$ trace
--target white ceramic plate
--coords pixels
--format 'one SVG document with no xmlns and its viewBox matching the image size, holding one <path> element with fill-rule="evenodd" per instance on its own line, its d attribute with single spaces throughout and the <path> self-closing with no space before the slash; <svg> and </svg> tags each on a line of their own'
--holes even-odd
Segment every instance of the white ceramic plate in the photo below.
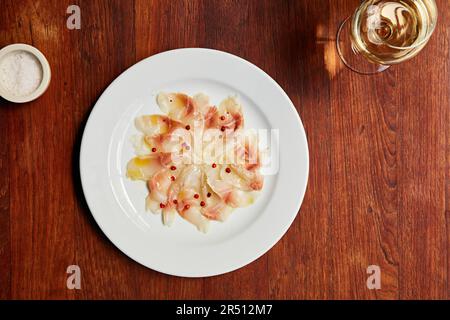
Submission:
<svg viewBox="0 0 450 320">
<path fill-rule="evenodd" d="M 93 216 L 107 237 L 123 252 L 136 261 L 150 268 L 167 274 L 189 277 L 203 277 L 221 274 L 237 269 L 253 261 L 265 253 L 283 236 L 297 215 L 306 189 L 309 165 L 307 141 L 303 127 L 297 112 L 287 95 L 275 81 L 254 65 L 240 58 L 227 53 L 208 49 L 179 49 L 152 56 L 136 64 L 124 72 L 107 88 L 94 107 L 85 129 L 81 146 L 80 167 L 83 190 Z M 278 139 L 269 139 L 272 149 L 279 148 L 279 157 L 274 159 L 275 174 L 265 176 L 264 188 L 257 200 L 252 206 L 235 210 L 226 223 L 214 222 L 207 234 L 199 233 L 194 227 L 179 216 L 171 227 L 163 226 L 160 216 L 145 211 L 145 198 L 147 194 L 145 183 L 127 180 L 126 175 L 126 164 L 134 155 L 130 137 L 137 132 L 134 126 L 134 118 L 139 115 L 161 113 L 155 101 L 156 94 L 161 91 L 193 94 L 202 92 L 210 96 L 212 103 L 218 103 L 227 96 L 235 95 L 243 106 L 246 128 L 279 130 Z"/>
</svg>

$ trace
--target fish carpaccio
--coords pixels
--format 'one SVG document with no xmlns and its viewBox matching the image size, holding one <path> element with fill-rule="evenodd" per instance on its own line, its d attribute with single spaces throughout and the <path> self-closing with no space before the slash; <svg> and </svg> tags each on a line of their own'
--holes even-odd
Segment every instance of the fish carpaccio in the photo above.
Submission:
<svg viewBox="0 0 450 320">
<path fill-rule="evenodd" d="M 244 131 L 244 119 L 241 105 L 232 97 L 226 98 L 217 106 L 212 105 L 205 94 L 198 94 L 192 97 L 182 93 L 158 93 L 157 103 L 164 115 L 144 115 L 135 119 L 135 126 L 141 133 L 132 138 L 137 157 L 130 160 L 127 166 L 127 176 L 133 180 L 141 180 L 147 183 L 149 193 L 146 199 L 146 209 L 158 214 L 162 213 L 163 224 L 170 226 L 177 214 L 194 225 L 202 232 L 207 232 L 211 220 L 225 221 L 233 209 L 251 205 L 262 188 L 264 179 L 260 173 L 261 159 L 257 137 L 254 131 Z"/>
</svg>

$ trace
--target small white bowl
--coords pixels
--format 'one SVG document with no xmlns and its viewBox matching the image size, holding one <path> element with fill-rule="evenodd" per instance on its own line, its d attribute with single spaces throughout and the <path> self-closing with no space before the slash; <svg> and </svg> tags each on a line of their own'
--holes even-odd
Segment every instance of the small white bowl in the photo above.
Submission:
<svg viewBox="0 0 450 320">
<path fill-rule="evenodd" d="M 9 101 L 16 103 L 23 103 L 31 101 L 36 99 L 44 93 L 48 87 L 51 79 L 51 70 L 48 62 L 44 55 L 36 48 L 32 46 L 25 44 L 18 43 L 6 46 L 0 50 L 0 62 L 3 58 L 3 57 L 9 53 L 16 51 L 24 51 L 30 53 L 37 58 L 41 65 L 42 69 L 42 80 L 40 84 L 35 91 L 27 95 L 23 96 L 17 96 L 13 95 L 5 89 L 0 85 L 0 96 Z"/>
</svg>

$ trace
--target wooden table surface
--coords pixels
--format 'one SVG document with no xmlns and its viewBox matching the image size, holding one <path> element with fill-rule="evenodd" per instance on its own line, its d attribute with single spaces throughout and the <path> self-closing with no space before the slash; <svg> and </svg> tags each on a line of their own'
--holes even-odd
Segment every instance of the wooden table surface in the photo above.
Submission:
<svg viewBox="0 0 450 320">
<path fill-rule="evenodd" d="M 4 299 L 106 299 L 183 299 L 252 298 L 269 299 L 407 299 L 416 298 L 449 299 L 450 269 L 449 255 L 450 227 L 450 8 L 448 0 L 439 0 L 439 25 L 429 44 L 419 56 L 376 76 L 360 76 L 342 67 L 335 53 L 335 34 L 340 21 L 357 6 L 358 0 L 242 0 L 238 1 L 220 0 L 190 1 L 172 0 L 72 1 L 2 0 L 0 12 L 0 47 L 17 42 L 29 43 L 37 47 L 47 56 L 53 72 L 51 85 L 45 95 L 33 102 L 19 105 L 0 100 L 0 297 Z M 187 279 L 169 276 L 145 268 L 123 254 L 108 241 L 94 221 L 87 207 L 80 184 L 78 165 L 80 138 L 87 118 L 100 94 L 121 72 L 141 59 L 163 51 L 182 47 L 209 47 L 233 53 L 261 67 L 282 86 L 295 104 L 305 126 L 310 147 L 310 173 L 308 189 L 299 215 L 285 236 L 272 250 L 248 266 L 226 275 L 203 279 Z M 67 6 L 77 3 L 81 9 L 81 30 L 66 29 Z M 81 267 L 81 290 L 68 290 L 66 268 L 73 263 Z M 369 290 L 366 285 L 368 265 L 381 266 L 381 290 Z"/>
</svg>

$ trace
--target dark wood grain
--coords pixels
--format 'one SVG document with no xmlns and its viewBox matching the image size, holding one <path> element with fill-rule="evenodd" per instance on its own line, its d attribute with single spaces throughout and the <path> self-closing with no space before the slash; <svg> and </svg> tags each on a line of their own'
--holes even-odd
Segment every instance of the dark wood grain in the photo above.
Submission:
<svg viewBox="0 0 450 320">
<path fill-rule="evenodd" d="M 382 74 L 371 77 L 363 76 L 350 72 L 339 63 L 331 73 L 335 75 L 331 83 L 330 96 L 331 138 L 333 142 L 331 146 L 331 186 L 332 190 L 330 232 L 332 258 L 331 271 L 333 282 L 333 298 L 374 298 L 393 299 L 398 298 L 398 256 L 397 252 L 398 210 L 398 155 L 398 132 L 397 128 L 399 101 L 399 70 L 395 67 Z M 369 290 L 359 283 L 367 278 L 366 269 L 368 265 L 379 265 L 382 271 L 382 291 Z M 337 24 L 347 14 L 353 10 L 354 2 L 347 2 L 345 6 L 334 2 L 331 10 L 330 29 Z"/>
<path fill-rule="evenodd" d="M 0 299 L 122 299 L 214 299 L 218 298 L 341 299 L 450 299 L 450 85 L 450 8 L 446 0 L 438 0 L 440 23 L 429 44 L 419 56 L 376 76 L 365 77 L 350 72 L 342 66 L 335 52 L 335 34 L 340 21 L 356 7 L 358 1 L 259 0 L 237 1 L 226 0 L 184 1 L 153 0 L 77 1 L 24 1 L 2 0 L 0 14 L 0 47 L 17 42 L 31 43 L 45 53 L 52 67 L 52 82 L 47 92 L 36 101 L 21 105 L 0 101 Z M 225 275 L 203 279 L 188 279 L 166 276 L 135 263 L 113 246 L 94 222 L 85 202 L 80 183 L 78 168 L 79 146 L 85 122 L 97 98 L 111 81 L 135 62 L 156 53 L 180 47 L 209 47 L 236 54 L 260 66 L 282 86 L 295 104 L 304 124 L 309 142 L 311 167 L 308 188 L 300 214 L 282 240 L 264 256 L 244 268 Z M 82 272 L 82 290 L 66 289 L 66 267 L 72 264 L 80 265 Z M 66 25 L 66 7 L 76 3 L 81 7 L 82 30 L 67 30 Z M 368 290 L 366 268 L 378 264 L 382 272 L 382 290 Z"/>
<path fill-rule="evenodd" d="M 446 224 L 446 183 L 447 151 L 446 147 L 449 130 L 448 116 L 449 112 L 450 87 L 443 83 L 449 83 L 449 66 L 450 62 L 449 47 L 449 10 L 441 10 L 441 26 L 447 24 L 447 28 L 440 28 L 420 59 L 420 65 L 416 64 L 417 60 L 409 63 L 410 68 L 405 68 L 401 77 L 409 80 L 400 83 L 399 89 L 402 93 L 400 100 L 399 117 L 399 130 L 401 147 L 399 154 L 399 189 L 399 247 L 400 257 L 399 272 L 400 298 L 440 298 L 449 293 L 448 280 L 448 243 Z M 448 4 L 441 4 L 441 9 L 448 8 Z M 435 56 L 430 52 L 439 52 L 439 58 Z"/>
<path fill-rule="evenodd" d="M 0 100 L 0 270 L 3 270 L 0 273 L 0 299 L 7 299 L 11 297 L 11 248 L 10 217 L 10 196 L 9 173 L 9 163 L 8 141 L 9 137 L 8 122 L 9 105 L 4 101 Z M 0 43 L 7 43 L 11 41 L 11 35 L 7 33 L 6 25 L 0 24 Z M 5 6 L 0 14 L 0 18 L 3 19 L 4 15 L 8 13 L 10 8 Z"/>
</svg>

